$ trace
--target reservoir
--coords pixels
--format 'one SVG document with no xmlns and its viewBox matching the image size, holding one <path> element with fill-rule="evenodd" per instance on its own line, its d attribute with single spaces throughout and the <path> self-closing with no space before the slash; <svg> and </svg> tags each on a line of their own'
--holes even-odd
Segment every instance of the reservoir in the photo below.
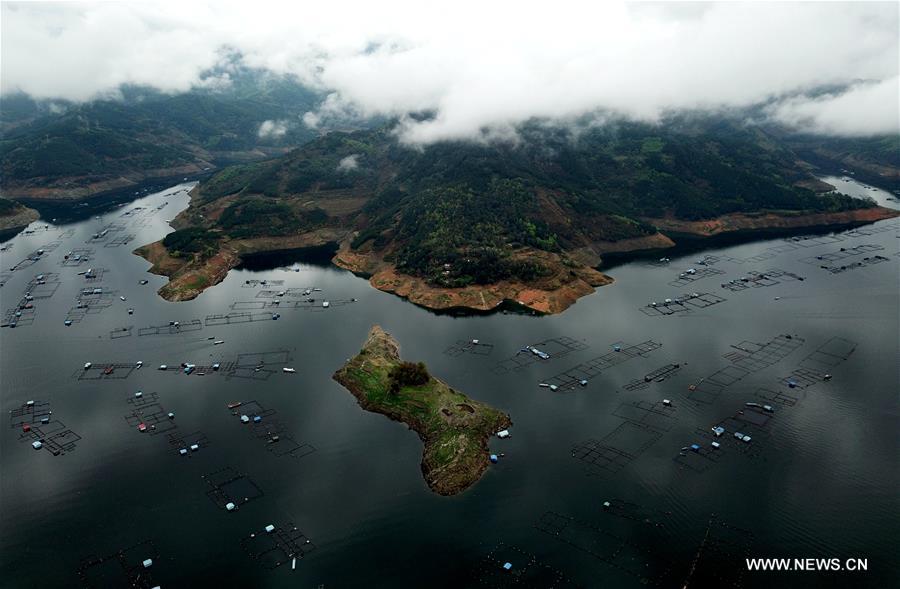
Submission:
<svg viewBox="0 0 900 589">
<path fill-rule="evenodd" d="M 187 185 L 178 185 L 70 224 L 36 223 L 6 243 L 0 258 L 0 411 L 0 575 L 4 587 L 226 587 L 569 587 L 795 587 L 804 574 L 748 573 L 745 558 L 867 558 L 868 572 L 815 575 L 819 584 L 897 585 L 898 493 L 898 326 L 900 322 L 900 225 L 896 219 L 842 231 L 789 236 L 619 264 L 608 272 L 616 280 L 555 317 L 510 312 L 471 316 L 435 314 L 369 286 L 368 281 L 315 260 L 255 259 L 192 301 L 170 304 L 155 294 L 167 279 L 146 273 L 149 263 L 130 252 L 171 232 L 167 222 L 188 206 Z M 404 359 L 426 362 L 431 373 L 469 396 L 510 414 L 510 437 L 490 439 L 490 452 L 500 456 L 477 484 L 457 496 L 441 497 L 428 490 L 420 468 L 422 441 L 402 424 L 365 410 L 330 376 L 357 352 L 375 323 L 398 339 Z M 825 178 L 842 191 L 898 208 L 891 194 L 843 178 Z M 547 359 L 519 351 L 528 345 L 548 353 Z"/>
</svg>

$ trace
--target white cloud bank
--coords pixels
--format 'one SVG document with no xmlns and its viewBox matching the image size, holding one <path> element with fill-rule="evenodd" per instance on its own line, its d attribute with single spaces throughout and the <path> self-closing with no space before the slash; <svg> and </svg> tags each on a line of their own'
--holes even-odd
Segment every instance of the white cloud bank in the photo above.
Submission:
<svg viewBox="0 0 900 589">
<path fill-rule="evenodd" d="M 336 170 L 345 173 L 353 171 L 358 168 L 358 162 L 359 154 L 352 154 L 341 159 L 338 164 Z"/>
<path fill-rule="evenodd" d="M 259 138 L 279 138 L 285 135 L 288 130 L 288 121 L 284 120 L 265 120 L 260 126 L 257 134 Z"/>
<path fill-rule="evenodd" d="M 770 115 L 808 131 L 847 134 L 898 133 L 898 3 L 831 3 L 593 4 L 563 1 L 555 2 L 461 2 L 429 5 L 419 2 L 302 4 L 234 3 L 81 4 L 3 3 L 0 92 L 23 91 L 37 97 L 85 100 L 112 92 L 122 83 L 147 84 L 172 93 L 210 82 L 201 76 L 236 52 L 246 65 L 293 76 L 331 94 L 322 109 L 304 118 L 310 125 L 344 114 L 402 116 L 411 112 L 431 110 L 436 117 L 422 122 L 405 119 L 402 137 L 411 142 L 501 135 L 531 117 L 566 119 L 603 109 L 651 121 L 670 110 L 741 107 L 774 100 Z M 850 86 L 844 94 L 810 99 L 804 92 L 828 84 Z"/>
</svg>

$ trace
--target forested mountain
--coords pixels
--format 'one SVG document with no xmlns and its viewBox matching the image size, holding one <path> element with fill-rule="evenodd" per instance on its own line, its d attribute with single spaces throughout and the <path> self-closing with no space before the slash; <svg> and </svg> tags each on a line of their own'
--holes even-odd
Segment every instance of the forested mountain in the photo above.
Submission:
<svg viewBox="0 0 900 589">
<path fill-rule="evenodd" d="M 89 187 L 120 186 L 122 176 L 136 182 L 145 176 L 176 175 L 230 163 L 271 157 L 314 137 L 315 133 L 301 123 L 299 117 L 317 104 L 320 95 L 291 80 L 252 72 L 244 72 L 232 76 L 227 87 L 169 95 L 148 88 L 124 87 L 116 97 L 79 104 L 57 101 L 35 101 L 24 95 L 5 96 L 0 103 L 1 134 L 0 157 L 4 193 L 11 195 L 40 195 L 42 189 L 73 189 Z M 90 190 L 80 190 L 78 196 L 90 195 Z"/>
<path fill-rule="evenodd" d="M 543 271 L 540 266 L 509 255 L 521 248 L 551 252 L 569 251 L 599 241 L 609 242 L 655 234 L 654 219 L 700 220 L 732 213 L 834 212 L 870 206 L 874 204 L 821 189 L 794 151 L 759 128 L 725 120 L 679 118 L 658 126 L 625 121 L 577 129 L 534 123 L 520 129 L 518 140 L 506 143 L 440 142 L 423 147 L 402 145 L 390 128 L 326 135 L 276 160 L 226 168 L 204 183 L 190 214 L 190 222 L 235 239 L 296 234 L 323 227 L 340 226 L 355 229 L 354 250 L 382 255 L 402 271 L 447 286 L 492 282 L 500 278 L 532 279 Z"/>
</svg>

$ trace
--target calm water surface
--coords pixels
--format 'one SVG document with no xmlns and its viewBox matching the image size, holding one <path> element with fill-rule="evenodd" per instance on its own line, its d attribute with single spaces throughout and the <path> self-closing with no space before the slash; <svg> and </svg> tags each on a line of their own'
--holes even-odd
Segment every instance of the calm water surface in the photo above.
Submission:
<svg viewBox="0 0 900 589">
<path fill-rule="evenodd" d="M 191 302 L 167 303 L 155 294 L 166 279 L 145 273 L 149 265 L 130 251 L 171 231 L 165 222 L 188 205 L 183 186 L 177 186 L 81 222 L 57 226 L 41 221 L 7 243 L 0 257 L 0 311 L 13 311 L 27 291 L 36 297 L 13 327 L 0 330 L 0 405 L 5 423 L 0 434 L 0 574 L 3 587 L 125 586 L 144 558 L 153 557 L 153 583 L 163 587 L 236 586 L 292 587 L 645 586 L 797 586 L 806 583 L 881 587 L 897 585 L 898 493 L 898 223 L 892 220 L 816 239 L 776 239 L 698 253 L 666 263 L 632 262 L 610 271 L 616 280 L 556 317 L 503 314 L 473 317 L 439 316 L 371 288 L 366 281 L 334 268 L 299 264 L 262 271 L 238 270 Z M 425 361 L 433 373 L 473 397 L 510 413 L 512 437 L 490 440 L 491 451 L 504 454 L 476 486 L 455 498 L 429 492 L 420 474 L 421 441 L 402 425 L 363 410 L 330 375 L 359 348 L 375 322 L 398 338 L 405 358 Z M 744 573 L 745 556 L 868 558 L 868 573 Z M 248 556 L 249 534 L 292 522 L 316 547 L 293 566 Z M 66 430 L 61 454 L 32 449 L 30 433 L 23 433 L 17 412 L 27 400 L 51 403 L 45 438 Z M 725 433 L 718 451 L 710 450 L 711 428 L 744 408 L 746 401 L 775 406 L 766 423 L 742 427 L 754 438 L 746 445 Z M 257 402 L 265 424 L 279 431 L 280 442 L 267 444 L 225 406 L 233 401 Z M 247 477 L 223 488 L 237 499 L 257 494 L 233 512 L 225 511 L 208 475 L 223 471 Z M 688 293 L 719 303 L 663 316 L 648 304 Z M 537 385 L 581 365 L 588 385 L 555 391 Z M 156 433 L 140 433 L 132 416 L 141 401 L 163 412 Z M 515 369 L 516 350 L 541 342 L 553 357 Z M 888 194 L 834 178 L 840 189 L 896 206 Z M 739 291 L 720 286 L 757 270 L 771 278 Z M 76 308 L 76 297 L 85 287 L 104 289 L 88 313 Z M 783 334 L 781 353 L 739 358 Z M 663 382 L 643 382 L 652 371 L 676 362 L 681 368 Z M 287 309 L 305 288 L 317 288 L 314 307 Z M 619 363 L 619 354 L 644 341 L 662 346 Z M 170 435 L 200 441 L 200 449 L 184 458 Z M 888 260 L 835 273 L 820 267 L 852 264 L 877 255 Z M 255 321 L 218 325 L 216 315 L 244 312 Z M 194 362 L 203 376 L 156 368 Z M 475 338 L 488 345 L 460 353 L 457 345 Z M 39 248 L 47 250 L 35 264 L 18 264 Z M 689 283 L 678 276 L 692 267 L 701 277 Z M 102 276 L 90 283 L 80 273 L 90 268 Z M 124 549 L 123 557 L 86 566 Z M 84 265 L 70 261 L 77 254 L 91 257 Z M 281 310 L 262 306 L 281 297 Z M 270 353 L 256 372 L 257 354 Z M 681 448 L 701 444 L 702 455 Z M 40 273 L 47 284 L 28 285 Z"/>
</svg>

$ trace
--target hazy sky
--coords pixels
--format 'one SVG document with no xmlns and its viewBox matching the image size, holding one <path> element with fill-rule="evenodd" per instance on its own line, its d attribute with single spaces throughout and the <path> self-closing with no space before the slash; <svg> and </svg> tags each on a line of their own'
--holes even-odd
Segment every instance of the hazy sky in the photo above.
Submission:
<svg viewBox="0 0 900 589">
<path fill-rule="evenodd" d="M 296 77 L 331 94 L 321 110 L 304 117 L 308 125 L 330 116 L 400 115 L 429 108 L 438 114 L 432 121 L 405 123 L 403 137 L 413 142 L 507 134 L 519 122 L 538 116 L 564 120 L 603 109 L 650 121 L 670 109 L 717 109 L 769 102 L 768 115 L 802 129 L 837 134 L 895 133 L 899 130 L 898 3 L 711 3 L 617 4 L 578 2 L 479 2 L 396 2 L 335 2 L 271 4 L 265 2 L 219 3 L 3 3 L 0 48 L 0 87 L 3 93 L 20 90 L 37 97 L 83 101 L 114 92 L 122 83 L 147 84 L 169 92 L 185 91 L 198 84 L 227 84 L 227 79 L 201 79 L 204 72 L 238 53 L 245 64 Z M 814 97 L 805 94 L 811 89 L 831 84 L 850 85 L 844 93 Z"/>
</svg>

